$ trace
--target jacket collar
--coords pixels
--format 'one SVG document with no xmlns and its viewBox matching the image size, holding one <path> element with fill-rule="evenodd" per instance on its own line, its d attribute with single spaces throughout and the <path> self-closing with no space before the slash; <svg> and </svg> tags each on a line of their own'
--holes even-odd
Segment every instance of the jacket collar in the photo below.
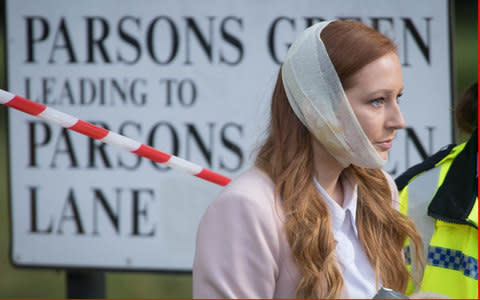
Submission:
<svg viewBox="0 0 480 300">
<path fill-rule="evenodd" d="M 442 185 L 437 190 L 428 208 L 428 215 L 434 218 L 448 222 L 460 224 L 466 224 L 478 228 L 476 223 L 472 222 L 468 218 L 477 198 L 477 174 L 476 170 L 477 166 L 477 131 L 476 129 L 463 149 L 454 159 Z"/>
</svg>

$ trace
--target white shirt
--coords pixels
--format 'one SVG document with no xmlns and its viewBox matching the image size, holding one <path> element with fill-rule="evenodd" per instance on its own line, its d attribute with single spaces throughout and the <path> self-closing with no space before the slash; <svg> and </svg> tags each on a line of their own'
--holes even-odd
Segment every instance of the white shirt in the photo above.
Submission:
<svg viewBox="0 0 480 300">
<path fill-rule="evenodd" d="M 359 239 L 356 223 L 357 193 L 357 184 L 353 185 L 349 180 L 342 176 L 341 178 L 344 189 L 344 198 L 343 207 L 333 200 L 315 178 L 315 184 L 322 198 L 328 206 L 330 211 L 332 222 L 334 239 L 338 242 L 335 251 L 335 255 L 340 263 L 339 267 L 343 275 L 344 283 L 343 297 L 371 299 L 376 293 L 375 273 L 366 255 Z M 344 188 L 348 184 L 353 188 Z"/>
</svg>

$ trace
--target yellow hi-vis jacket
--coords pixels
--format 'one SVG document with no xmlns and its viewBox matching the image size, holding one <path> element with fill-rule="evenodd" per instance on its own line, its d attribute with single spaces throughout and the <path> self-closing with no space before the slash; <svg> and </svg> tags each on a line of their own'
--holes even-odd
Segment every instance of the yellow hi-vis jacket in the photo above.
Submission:
<svg viewBox="0 0 480 300">
<path fill-rule="evenodd" d="M 411 168 L 395 180 L 400 192 L 400 210 L 414 221 L 422 236 L 424 248 L 423 256 L 425 264 L 424 270 L 415 270 L 415 258 L 414 249 L 410 247 L 408 241 L 404 250 L 406 262 L 413 274 L 420 274 L 421 281 L 419 286 L 410 280 L 406 295 L 419 291 L 427 291 L 441 294 L 454 298 L 469 298 L 478 299 L 478 205 L 477 182 L 477 131 L 475 131 L 469 141 L 458 146 L 450 145 L 427 159 L 422 163 Z"/>
</svg>

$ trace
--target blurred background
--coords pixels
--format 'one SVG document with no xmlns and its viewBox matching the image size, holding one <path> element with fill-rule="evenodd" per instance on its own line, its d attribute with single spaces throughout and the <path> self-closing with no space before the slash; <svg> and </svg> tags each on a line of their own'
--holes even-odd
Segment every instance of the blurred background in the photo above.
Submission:
<svg viewBox="0 0 480 300">
<path fill-rule="evenodd" d="M 3 105 L 0 109 L 0 298 L 66 298 L 66 272 L 62 270 L 14 268 L 10 262 L 9 253 L 9 238 L 10 230 L 8 194 L 7 110 Z M 130 273 L 123 272 L 106 272 L 105 277 L 106 298 L 192 298 L 191 275 L 187 274 Z M 477 79 L 477 29 L 477 20 L 478 2 L 474 0 L 458 0 L 453 2 L 453 57 L 455 92 L 458 96 L 471 83 Z M 6 89 L 5 32 L 5 0 L 0 0 L 0 88 Z M 457 142 L 463 141 L 466 137 L 456 131 Z"/>
</svg>

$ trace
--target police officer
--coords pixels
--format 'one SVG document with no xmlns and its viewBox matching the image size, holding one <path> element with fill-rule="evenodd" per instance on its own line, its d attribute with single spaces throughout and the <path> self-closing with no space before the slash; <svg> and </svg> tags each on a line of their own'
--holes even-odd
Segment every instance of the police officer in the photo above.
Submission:
<svg viewBox="0 0 480 300">
<path fill-rule="evenodd" d="M 413 275 L 417 274 L 418 282 L 411 281 L 407 290 L 407 294 L 417 291 L 425 291 L 438 293 L 453 298 L 473 298 L 478 299 L 478 210 L 477 177 L 478 170 L 477 161 L 478 152 L 477 147 L 477 122 L 476 118 L 478 85 L 474 83 L 465 92 L 459 101 L 456 110 L 456 119 L 459 129 L 472 135 L 468 141 L 459 145 L 449 145 L 421 163 L 409 169 L 395 180 L 400 192 L 401 211 L 409 216 L 415 223 L 422 235 L 425 251 L 417 256 L 411 248 L 407 245 L 404 250 L 407 264 L 411 266 Z M 425 267 L 420 270 L 415 270 L 415 259 L 422 258 Z"/>
</svg>

